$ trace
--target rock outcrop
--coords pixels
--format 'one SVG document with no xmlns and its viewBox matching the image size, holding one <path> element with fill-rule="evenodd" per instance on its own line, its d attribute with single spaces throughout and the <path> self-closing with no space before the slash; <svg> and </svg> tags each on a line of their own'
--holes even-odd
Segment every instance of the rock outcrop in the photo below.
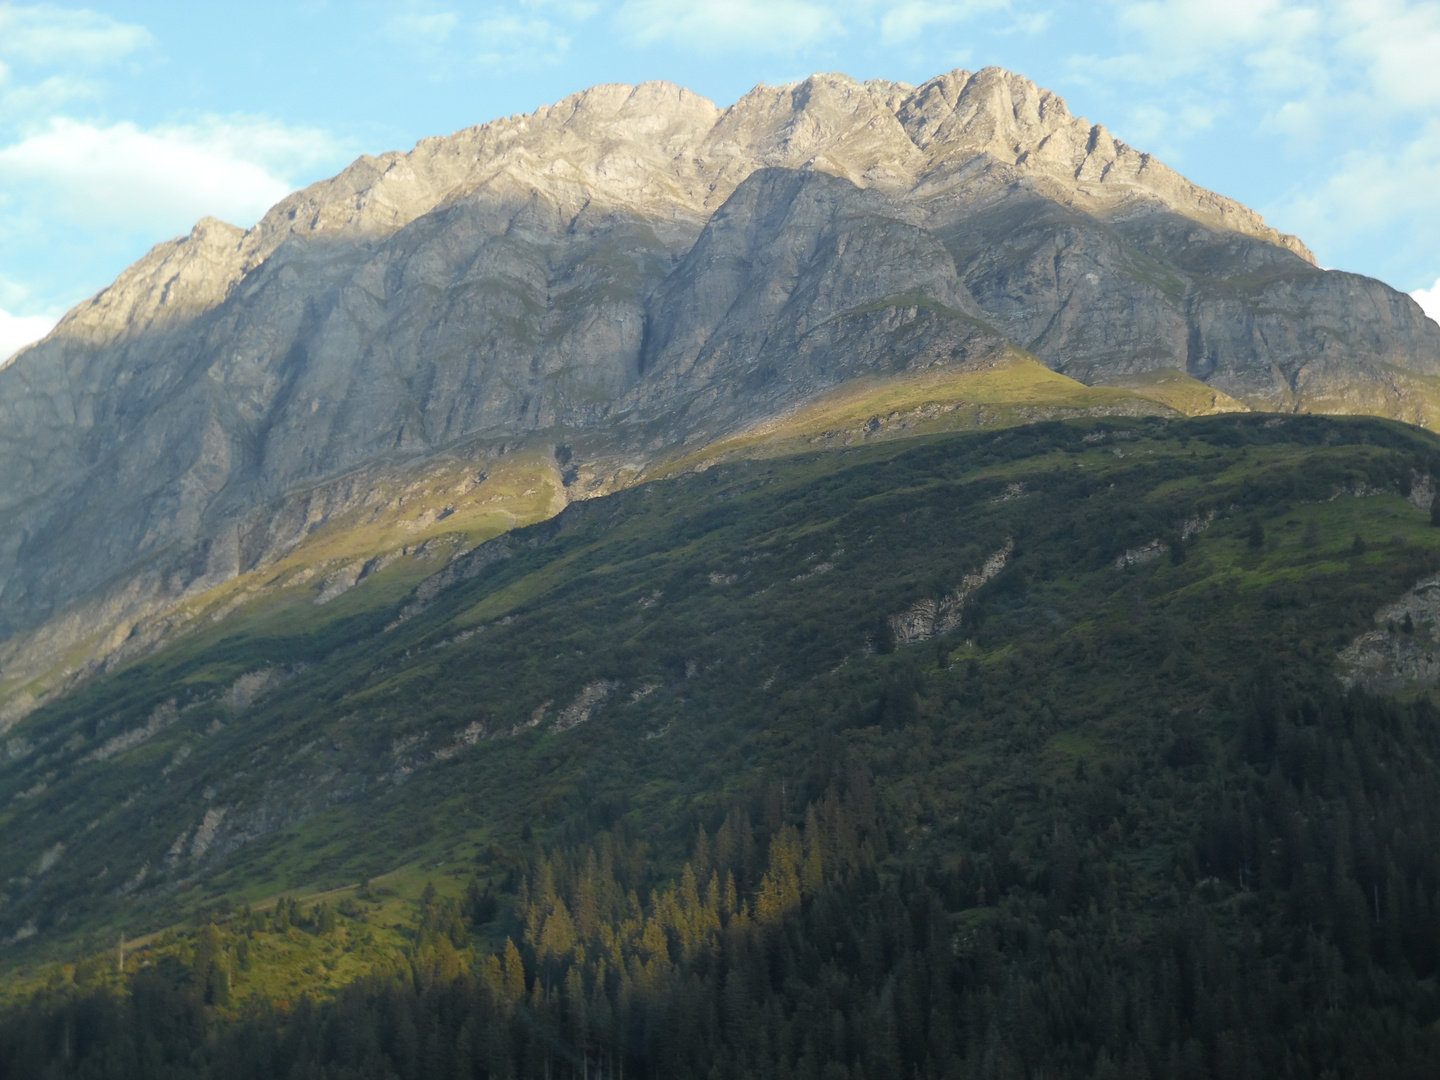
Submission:
<svg viewBox="0 0 1440 1080">
<path fill-rule="evenodd" d="M 1347 687 L 1361 685 L 1375 692 L 1392 693 L 1417 687 L 1431 687 L 1440 681 L 1440 578 L 1433 577 L 1419 582 L 1400 597 L 1377 612 L 1374 618 L 1375 627 L 1347 644 L 1338 654 L 1340 679 Z"/>
<path fill-rule="evenodd" d="M 1305 247 L 1239 204 L 1201 188 L 1068 111 L 1062 99 L 1015 74 L 989 69 L 945 74 L 918 87 L 832 75 L 754 91 L 726 110 L 673 85 L 600 86 L 547 107 L 371 158 L 283 200 L 248 232 L 209 219 L 148 255 L 0 372 L 0 635 L 0 680 L 103 629 L 121 641 L 138 616 L 261 564 L 363 495 L 357 473 L 489 438 L 545 437 L 582 447 L 587 432 L 637 459 L 751 424 L 853 377 L 964 362 L 1016 344 L 1085 383 L 1176 368 L 1258 408 L 1376 412 L 1425 423 L 1437 414 L 1440 332 L 1409 298 L 1367 278 L 1318 270 Z"/>
</svg>

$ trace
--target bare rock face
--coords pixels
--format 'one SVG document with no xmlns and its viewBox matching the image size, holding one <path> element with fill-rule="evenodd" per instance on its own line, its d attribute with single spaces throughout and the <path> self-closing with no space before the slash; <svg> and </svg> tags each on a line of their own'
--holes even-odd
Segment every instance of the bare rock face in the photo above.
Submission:
<svg viewBox="0 0 1440 1080">
<path fill-rule="evenodd" d="M 619 406 L 640 416 L 661 416 L 681 432 L 714 434 L 859 375 L 964 360 L 975 347 L 1002 347 L 1003 337 L 978 325 L 979 309 L 960 280 L 950 253 L 932 233 L 897 218 L 890 200 L 825 173 L 769 168 L 751 174 L 711 219 L 687 256 L 654 292 L 645 312 L 648 331 L 640 360 L 641 378 Z"/>
<path fill-rule="evenodd" d="M 945 74 L 919 87 L 831 75 L 780 88 L 760 87 L 726 110 L 669 83 L 596 87 L 554 105 L 371 158 L 285 199 L 247 232 L 207 218 L 188 236 L 159 246 L 0 373 L 0 641 L 0 683 L 34 657 L 126 620 L 259 565 L 361 493 L 344 478 L 482 438 L 598 434 L 640 457 L 753 423 L 855 376 L 963 362 L 1015 343 L 1086 383 L 1175 367 L 1259 408 L 1375 412 L 1430 423 L 1429 377 L 1440 374 L 1440 330 L 1406 297 L 1370 279 L 1318 270 L 1302 243 L 1069 113 L 1061 99 L 1017 75 L 989 69 Z"/>
<path fill-rule="evenodd" d="M 1348 687 L 1358 684 L 1374 691 L 1392 693 L 1417 686 L 1434 686 L 1440 679 L 1440 579 L 1430 578 L 1418 583 L 1395 601 L 1381 609 L 1374 617 L 1375 627 L 1347 644 L 1338 654 L 1340 679 Z"/>
</svg>

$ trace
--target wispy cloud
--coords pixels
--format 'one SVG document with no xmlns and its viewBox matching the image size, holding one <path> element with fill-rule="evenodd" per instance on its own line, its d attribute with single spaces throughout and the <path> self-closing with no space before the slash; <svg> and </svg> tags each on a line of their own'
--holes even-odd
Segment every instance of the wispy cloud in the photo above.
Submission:
<svg viewBox="0 0 1440 1080">
<path fill-rule="evenodd" d="M 522 7 L 528 10 L 548 12 L 552 18 L 567 20 L 572 26 L 590 19 L 605 6 L 598 0 L 521 0 Z"/>
<path fill-rule="evenodd" d="M 18 129 L 40 122 L 81 101 L 95 102 L 103 97 L 103 84 L 96 80 L 81 76 L 68 74 L 51 76 L 37 82 L 26 84 L 12 83 L 0 77 L 0 132 Z"/>
<path fill-rule="evenodd" d="M 1170 66 L 1155 69 L 1158 76 L 1171 78 L 1187 74 L 1217 57 L 1292 41 L 1304 21 L 1295 19 L 1304 12 L 1284 0 L 1148 0 L 1121 5 L 1116 18 L 1120 30 L 1138 35 L 1150 55 L 1163 55 L 1171 61 Z"/>
<path fill-rule="evenodd" d="M 843 39 L 874 41 L 888 47 L 912 45 L 940 28 L 956 26 L 983 14 L 1010 12 L 1009 23 L 998 32 L 1038 33 L 1049 24 L 1049 11 L 1014 11 L 1010 0 L 838 0 L 623 0 L 616 15 L 616 24 L 631 41 L 644 46 L 664 42 L 698 53 L 740 53 L 797 56 Z"/>
<path fill-rule="evenodd" d="M 449 11 L 435 12 L 408 11 L 395 14 L 385 24 L 385 34 L 405 44 L 438 45 L 447 41 L 460 23 L 460 15 Z"/>
<path fill-rule="evenodd" d="M 334 156 L 338 148 L 324 132 L 292 128 L 263 118 L 212 118 L 204 123 L 144 129 L 125 122 L 103 126 L 57 117 L 44 130 L 0 150 L 0 165 L 12 187 L 30 206 L 86 224 L 135 226 L 184 231 L 195 219 L 209 214 L 246 227 L 292 189 L 291 171 Z"/>
<path fill-rule="evenodd" d="M 617 21 L 632 42 L 642 45 L 666 42 L 704 53 L 740 50 L 755 53 L 791 55 L 847 33 L 846 17 L 853 5 L 834 5 L 797 0 L 626 0 L 619 9 Z"/>
<path fill-rule="evenodd" d="M 1271 102 L 1268 111 L 1277 113 L 1301 100 L 1322 100 L 1340 106 L 1341 99 L 1359 97 L 1403 110 L 1428 111 L 1440 102 L 1440 5 L 1412 0 L 1340 0 L 1319 4 L 1294 0 L 1142 0 L 1117 5 L 1115 20 L 1121 38 L 1137 48 L 1105 58 L 1091 58 L 1091 63 L 1122 77 L 1155 85 L 1189 82 L 1202 75 L 1211 97 L 1265 91 Z"/>
<path fill-rule="evenodd" d="M 559 62 L 568 51 L 572 40 L 572 30 L 545 17 L 523 13 L 513 14 L 499 14 L 480 21 L 470 31 L 472 46 L 478 59 L 490 66 L 504 70 L 528 64 L 547 64 Z"/>
<path fill-rule="evenodd" d="M 23 6 L 0 4 L 0 57 L 12 64 L 45 65 L 59 62 L 97 64 L 118 60 L 155 43 L 146 27 L 117 21 L 109 16 L 86 9 L 63 9 L 51 5 Z"/>
<path fill-rule="evenodd" d="M 1374 146 L 1357 147 L 1339 156 L 1323 183 L 1314 189 L 1296 191 L 1279 205 L 1288 226 L 1297 230 L 1317 247 L 1341 249 L 1357 236 L 1371 235 L 1403 225 L 1404 235 L 1395 237 L 1395 245 L 1403 251 L 1440 253 L 1440 220 L 1435 213 L 1435 193 L 1440 190 L 1440 120 L 1431 120 L 1415 136 L 1386 149 Z M 1440 254 L 1433 254 L 1432 263 L 1440 261 Z"/>
<path fill-rule="evenodd" d="M 1187 141 L 1198 133 L 1211 130 L 1222 113 L 1222 106 L 1199 97 L 1186 101 L 1169 102 L 1164 106 L 1147 102 L 1132 107 L 1125 122 L 1116 132 L 1128 142 L 1172 161 L 1180 160 L 1184 155 L 1183 147 Z"/>
<path fill-rule="evenodd" d="M 498 73 L 533 66 L 552 66 L 565 59 L 578 28 L 601 8 L 595 0 L 519 0 L 507 4 L 488 4 L 479 9 L 443 10 L 418 4 L 393 15 L 384 25 L 381 34 L 398 45 L 426 56 L 431 66 L 430 77 L 440 81 L 480 62 Z"/>
<path fill-rule="evenodd" d="M 148 28 L 93 11 L 42 4 L 21 6 L 0 1 L 0 269 L 0 352 L 42 332 L 58 311 L 119 266 L 109 262 L 166 236 L 186 233 L 196 220 L 209 214 L 247 227 L 316 168 L 341 164 L 345 149 L 325 132 L 246 115 L 186 117 L 181 121 L 143 124 L 106 116 L 117 80 L 130 79 L 146 68 L 145 56 L 158 60 L 159 44 Z"/>
<path fill-rule="evenodd" d="M 1434 283 L 1429 289 L 1418 289 L 1410 294 L 1419 304 L 1428 317 L 1440 325 L 1440 277 Z"/>
<path fill-rule="evenodd" d="M 908 43 L 937 27 L 956 24 L 985 12 L 1010 8 L 1009 0 L 904 0 L 904 2 L 886 7 L 880 19 L 881 39 L 888 44 Z M 1033 16 L 1024 17 L 1026 26 L 1036 26 Z M 1044 14 L 1039 17 L 1043 26 Z"/>
<path fill-rule="evenodd" d="M 1342 4 L 1333 20 L 1339 32 L 1337 46 L 1340 53 L 1356 59 L 1367 71 L 1369 88 L 1394 106 L 1409 111 L 1433 111 L 1440 103 L 1440 7 L 1432 3 L 1409 3 L 1402 0 L 1350 0 Z"/>
<path fill-rule="evenodd" d="M 54 326 L 58 319 L 47 316 L 17 316 L 0 309 L 0 368 L 6 366 L 16 353 L 26 346 L 44 337 Z"/>
<path fill-rule="evenodd" d="M 1300 233 L 1328 263 L 1343 264 L 1347 253 L 1372 242 L 1374 232 L 1413 218 L 1423 223 L 1396 237 L 1392 250 L 1415 252 L 1427 244 L 1440 251 L 1440 227 L 1431 228 L 1433 193 L 1440 180 L 1440 153 L 1433 118 L 1440 106 L 1440 5 L 1420 0 L 1123 0 L 1110 6 L 1116 51 L 1106 56 L 1073 57 L 1073 78 L 1120 100 L 1120 112 L 1109 123 L 1128 138 L 1167 157 L 1178 158 L 1219 118 L 1252 126 L 1244 136 L 1268 143 L 1264 149 L 1306 180 L 1261 208 L 1283 229 Z"/>
</svg>

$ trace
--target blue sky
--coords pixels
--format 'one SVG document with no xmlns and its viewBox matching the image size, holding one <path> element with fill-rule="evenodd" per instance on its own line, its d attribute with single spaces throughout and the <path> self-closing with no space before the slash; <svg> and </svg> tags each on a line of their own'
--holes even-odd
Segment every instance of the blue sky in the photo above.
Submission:
<svg viewBox="0 0 1440 1080">
<path fill-rule="evenodd" d="M 405 2 L 104 2 L 85 7 L 0 2 L 0 360 L 113 278 L 154 243 L 182 233 L 207 213 L 246 227 L 289 190 L 334 173 L 359 154 L 407 148 L 420 138 L 538 107 L 595 83 L 669 79 L 727 105 L 757 83 L 785 84 L 820 70 L 917 82 L 952 67 L 1007 66 L 1064 96 L 1072 109 L 1205 185 L 1257 208 L 1278 228 L 1301 235 L 1324 265 L 1371 274 L 1414 294 L 1440 319 L 1440 4 L 1432 0 L 1096 0 L 1090 3 L 1017 0 L 712 0 L 515 0 L 493 3 Z"/>
</svg>

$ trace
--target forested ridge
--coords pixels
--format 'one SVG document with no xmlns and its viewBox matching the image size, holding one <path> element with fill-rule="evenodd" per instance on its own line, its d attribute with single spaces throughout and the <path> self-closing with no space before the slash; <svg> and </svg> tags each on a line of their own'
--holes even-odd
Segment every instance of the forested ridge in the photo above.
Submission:
<svg viewBox="0 0 1440 1080">
<path fill-rule="evenodd" d="M 1429 438 L 1390 426 L 1298 421 L 1288 434 L 1242 420 L 1197 424 L 1148 448 L 1139 440 L 1086 441 L 1061 424 L 1029 433 L 1007 461 L 1044 460 L 1025 480 L 989 478 L 959 498 L 963 535 L 936 518 L 947 503 L 856 473 L 868 496 L 835 482 L 800 523 L 831 530 L 808 548 L 851 551 L 901 507 L 909 534 L 931 528 L 961 570 L 1013 537 L 1014 558 L 978 591 L 955 632 L 910 645 L 896 639 L 883 606 L 861 628 L 865 651 L 830 655 L 816 617 L 839 602 L 816 592 L 772 645 L 817 674 L 760 696 L 718 697 L 727 727 L 678 729 L 671 749 L 695 774 L 663 803 L 620 790 L 652 781 L 604 756 L 616 779 L 577 800 L 551 734 L 528 735 L 549 769 L 535 780 L 560 792 L 510 831 L 495 829 L 461 868 L 436 869 L 399 928 L 383 926 L 385 896 L 368 884 L 335 898 L 203 908 L 189 926 L 134 950 L 122 978 L 112 951 L 85 954 L 0 1012 L 0 1071 L 11 1077 L 764 1077 L 1430 1077 L 1440 1072 L 1440 715 L 1427 692 L 1382 695 L 1338 680 L 1334 649 L 1365 628 L 1382 603 L 1440 568 L 1430 517 L 1404 498 L 1433 465 Z M 368 958 L 359 977 L 259 989 L 285 949 L 306 947 L 333 969 L 345 956 Z M 732 521 L 710 502 L 674 522 L 676 551 Z M 911 482 L 955 465 L 956 441 L 907 458 Z M 1115 560 L 1131 545 L 1160 536 L 1166 553 L 1134 567 Z M 935 589 L 934 556 L 906 602 Z M 693 701 L 707 690 L 681 667 L 677 684 Z M 1098 455 L 1056 469 L 1054 449 Z M 874 557 L 902 564 L 909 553 L 897 542 Z M 605 715 L 579 730 L 599 741 Z M 821 579 L 838 594 L 844 567 Z M 1214 523 L 1184 536 L 1182 520 Z"/>
</svg>

